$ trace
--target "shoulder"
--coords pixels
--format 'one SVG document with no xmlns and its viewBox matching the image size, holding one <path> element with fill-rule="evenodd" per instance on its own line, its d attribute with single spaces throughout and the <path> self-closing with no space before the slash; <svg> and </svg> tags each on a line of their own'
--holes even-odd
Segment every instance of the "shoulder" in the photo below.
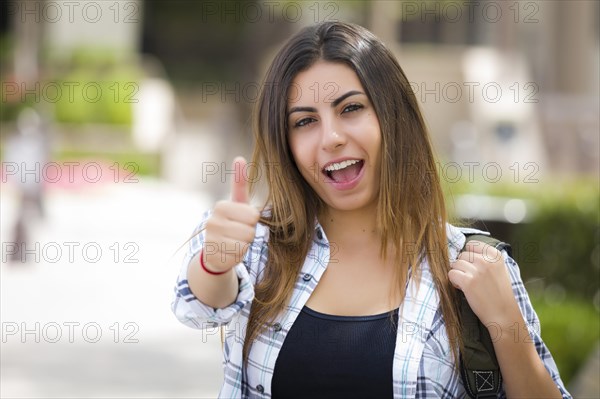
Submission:
<svg viewBox="0 0 600 399">
<path fill-rule="evenodd" d="M 458 227 L 448 223 L 446 225 L 446 233 L 448 242 L 448 246 L 450 258 L 450 261 L 454 261 L 460 252 L 463 248 L 466 242 L 467 236 L 472 235 L 481 235 L 490 236 L 489 232 L 473 228 L 465 227 Z"/>
</svg>

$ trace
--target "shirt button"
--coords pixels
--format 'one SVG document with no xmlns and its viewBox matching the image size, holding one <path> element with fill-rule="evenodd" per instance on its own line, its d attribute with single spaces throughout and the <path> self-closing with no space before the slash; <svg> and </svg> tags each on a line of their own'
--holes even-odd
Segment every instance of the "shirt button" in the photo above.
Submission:
<svg viewBox="0 0 600 399">
<path fill-rule="evenodd" d="M 260 393 L 262 393 L 260 394 L 264 393 L 264 388 L 263 386 L 259 384 L 259 385 L 256 386 L 256 390 Z"/>
<path fill-rule="evenodd" d="M 304 274 L 302 278 L 303 278 L 303 280 L 307 282 L 311 280 L 312 276 L 311 274 L 307 273 L 305 274 Z"/>
<path fill-rule="evenodd" d="M 282 330 L 282 327 L 280 323 L 274 323 L 272 327 L 275 332 L 278 332 Z"/>
<path fill-rule="evenodd" d="M 319 227 L 317 230 L 317 237 L 320 241 L 321 240 L 323 239 L 323 235 L 321 230 Z"/>
</svg>

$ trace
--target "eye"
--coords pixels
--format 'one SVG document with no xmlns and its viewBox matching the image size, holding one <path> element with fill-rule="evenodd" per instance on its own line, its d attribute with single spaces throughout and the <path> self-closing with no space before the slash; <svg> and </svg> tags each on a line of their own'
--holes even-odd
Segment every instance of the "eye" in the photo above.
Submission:
<svg viewBox="0 0 600 399">
<path fill-rule="evenodd" d="M 307 117 L 299 120 L 294 124 L 294 127 L 299 128 L 297 127 L 302 127 L 314 122 L 315 120 L 315 119 L 311 117 Z"/>
<path fill-rule="evenodd" d="M 348 105 L 342 110 L 342 114 L 343 113 L 353 112 L 363 108 L 363 105 L 355 103 L 353 103 Z"/>
</svg>

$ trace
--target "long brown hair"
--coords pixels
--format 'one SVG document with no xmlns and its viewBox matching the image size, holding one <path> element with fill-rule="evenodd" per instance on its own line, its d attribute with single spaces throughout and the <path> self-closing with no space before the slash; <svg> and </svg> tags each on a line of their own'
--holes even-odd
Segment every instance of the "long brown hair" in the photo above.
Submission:
<svg viewBox="0 0 600 399">
<path fill-rule="evenodd" d="M 254 115 L 255 147 L 252 162 L 259 167 L 268 186 L 266 203 L 269 213 L 260 220 L 269 227 L 268 260 L 262 276 L 258 276 L 244 344 L 244 359 L 247 359 L 252 343 L 284 309 L 289 300 L 314 234 L 315 221 L 323 207 L 322 201 L 303 178 L 295 164 L 288 142 L 288 130 L 286 114 L 289 91 L 293 80 L 298 73 L 307 69 L 319 60 L 347 65 L 355 71 L 373 106 L 379 121 L 382 137 L 381 152 L 382 164 L 377 212 L 377 223 L 381 230 L 381 256 L 393 256 L 399 288 L 402 293 L 409 265 L 412 265 L 412 277 L 419 280 L 420 276 L 418 266 L 426 256 L 439 294 L 449 340 L 453 343 L 460 342 L 457 311 L 455 307 L 455 291 L 448 279 L 449 264 L 446 231 L 446 213 L 442 191 L 428 134 L 414 94 L 405 75 L 395 58 L 379 39 L 363 27 L 342 22 L 325 22 L 304 29 L 288 41 L 275 57 L 266 75 Z M 396 253 L 387 254 L 390 242 Z M 454 346 L 453 353 L 457 360 L 458 349 Z"/>
</svg>

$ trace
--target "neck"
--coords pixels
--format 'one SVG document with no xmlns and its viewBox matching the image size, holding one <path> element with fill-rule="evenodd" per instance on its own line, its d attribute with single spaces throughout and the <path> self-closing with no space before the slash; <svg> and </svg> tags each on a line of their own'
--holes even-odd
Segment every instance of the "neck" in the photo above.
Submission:
<svg viewBox="0 0 600 399">
<path fill-rule="evenodd" d="M 360 248 L 369 243 L 373 243 L 379 246 L 381 238 L 380 233 L 376 226 L 377 213 L 375 207 L 352 211 L 343 211 L 327 209 L 319 216 L 319 220 L 329 240 L 344 246 L 351 247 L 355 245 Z"/>
</svg>

